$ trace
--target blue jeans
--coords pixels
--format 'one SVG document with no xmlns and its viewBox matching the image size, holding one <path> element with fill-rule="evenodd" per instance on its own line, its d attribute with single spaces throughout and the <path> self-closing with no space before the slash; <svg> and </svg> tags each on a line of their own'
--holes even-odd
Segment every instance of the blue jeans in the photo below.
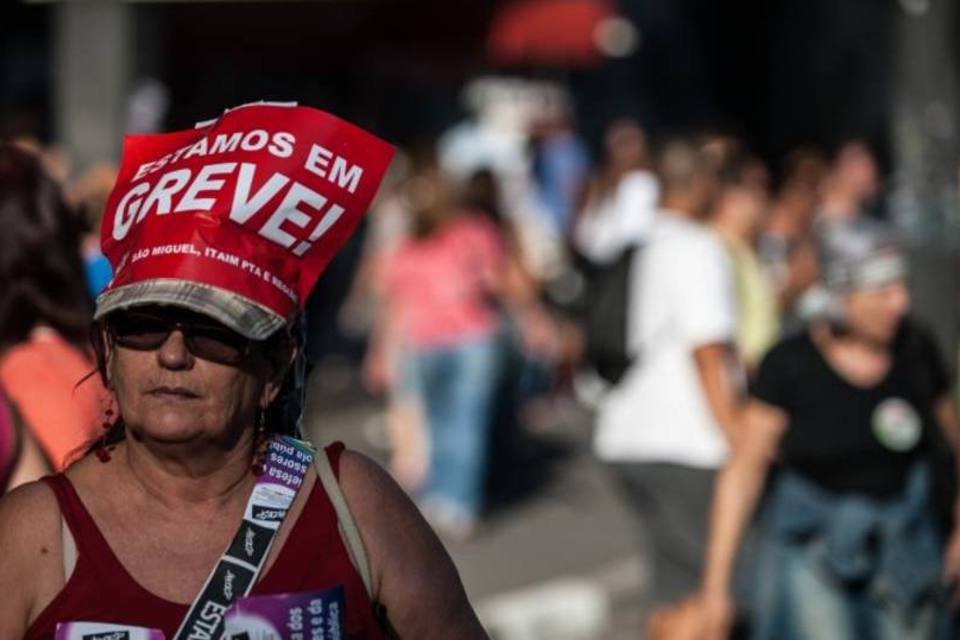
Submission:
<svg viewBox="0 0 960 640">
<path fill-rule="evenodd" d="M 782 471 L 773 488 L 764 521 L 754 605 L 754 638 L 766 640 L 861 640 L 924 640 L 946 637 L 938 628 L 942 623 L 943 594 L 939 579 L 942 551 L 936 520 L 929 504 L 930 478 L 928 466 L 919 464 L 912 469 L 905 488 L 897 497 L 881 502 L 858 494 L 830 494 L 791 470 Z"/>
<path fill-rule="evenodd" d="M 501 342 L 498 335 L 494 333 L 447 347 L 410 352 L 411 373 L 421 395 L 427 421 L 430 441 L 430 465 L 429 476 L 421 497 L 424 501 L 441 506 L 461 519 L 475 519 L 483 505 L 489 443 L 489 433 L 495 392 L 500 379 L 501 361 Z"/>
<path fill-rule="evenodd" d="M 930 640 L 937 637 L 936 630 L 939 623 L 939 611 L 935 601 L 928 601 L 907 614 L 887 604 L 878 596 L 876 580 L 872 579 L 854 588 L 843 584 L 830 574 L 823 561 L 824 545 L 822 541 L 790 542 L 768 540 L 762 556 L 763 566 L 756 593 L 754 630 L 753 637 L 759 640 Z"/>
</svg>

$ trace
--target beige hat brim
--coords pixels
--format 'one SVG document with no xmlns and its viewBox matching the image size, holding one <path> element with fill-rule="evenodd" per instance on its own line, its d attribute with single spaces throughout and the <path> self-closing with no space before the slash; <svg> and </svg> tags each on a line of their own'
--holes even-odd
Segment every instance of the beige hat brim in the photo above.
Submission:
<svg viewBox="0 0 960 640">
<path fill-rule="evenodd" d="M 288 323 L 283 317 L 261 305 L 238 294 L 208 285 L 186 280 L 157 278 L 122 286 L 105 292 L 98 297 L 94 319 L 98 320 L 113 312 L 146 305 L 169 305 L 181 307 L 210 317 L 251 340 L 265 340 Z"/>
</svg>

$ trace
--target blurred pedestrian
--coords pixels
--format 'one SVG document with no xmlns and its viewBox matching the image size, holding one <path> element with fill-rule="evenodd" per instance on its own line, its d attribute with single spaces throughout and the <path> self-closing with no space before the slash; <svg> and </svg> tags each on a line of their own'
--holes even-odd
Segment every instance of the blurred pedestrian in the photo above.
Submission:
<svg viewBox="0 0 960 640">
<path fill-rule="evenodd" d="M 53 470 L 63 469 L 70 455 L 77 452 L 98 436 L 110 405 L 109 396 L 96 377 L 90 375 L 94 368 L 87 341 L 93 310 L 79 251 L 82 220 L 66 205 L 60 187 L 45 172 L 39 160 L 33 153 L 0 143 L 0 226 L 5 230 L 0 236 L 0 382 L 43 450 Z"/>
<path fill-rule="evenodd" d="M 721 173 L 719 193 L 710 217 L 711 226 L 721 238 L 730 255 L 735 280 L 738 310 L 737 315 L 736 347 L 741 360 L 749 371 L 753 371 L 764 354 L 779 336 L 779 309 L 772 279 L 757 251 L 757 239 L 767 211 L 768 200 L 765 188 L 761 182 L 750 180 L 751 168 L 760 161 L 749 157 L 737 157 L 727 162 Z"/>
<path fill-rule="evenodd" d="M 941 530 L 935 503 L 935 462 L 938 443 L 946 442 L 960 456 L 960 431 L 946 373 L 932 340 L 910 320 L 905 259 L 886 230 L 867 218 L 841 222 L 819 249 L 821 275 L 831 295 L 830 314 L 811 323 L 806 331 L 783 340 L 763 359 L 742 416 L 744 432 L 718 478 L 707 563 L 700 600 L 708 638 L 726 638 L 733 610 L 730 594 L 731 573 L 739 542 L 767 480 L 772 482 L 762 524 L 762 542 L 753 627 L 754 638 L 933 639 L 939 614 L 942 579 L 957 589 L 960 576 L 960 535 Z M 960 512 L 959 504 L 948 508 L 954 515 Z"/>
<path fill-rule="evenodd" d="M 821 222 L 848 221 L 865 214 L 880 190 L 880 183 L 876 159 L 868 146 L 862 140 L 852 140 L 842 144 L 835 153 L 822 187 L 821 199 L 817 211 L 817 217 Z"/>
<path fill-rule="evenodd" d="M 783 179 L 774 199 L 759 240 L 759 253 L 774 279 L 785 332 L 798 331 L 802 325 L 795 308 L 796 302 L 817 281 L 816 260 L 812 237 L 812 225 L 826 169 L 826 162 L 818 151 L 802 147 L 791 152 L 786 159 Z"/>
<path fill-rule="evenodd" d="M 440 175 L 411 184 L 412 236 L 382 261 L 380 274 L 383 305 L 381 322 L 368 359 L 368 377 L 386 379 L 391 376 L 393 386 L 420 399 L 429 435 L 429 461 L 427 478 L 418 495 L 425 512 L 437 528 L 459 538 L 474 532 L 484 501 L 483 488 L 487 466 L 488 442 L 494 395 L 502 372 L 502 336 L 501 307 L 512 313 L 521 327 L 529 327 L 535 311 L 532 300 L 521 300 L 511 287 L 504 234 L 487 216 L 456 206 L 450 189 Z M 383 355 L 392 351 L 401 354 L 395 371 L 388 371 Z"/>
<path fill-rule="evenodd" d="M 824 237 L 832 233 L 834 228 L 852 220 L 856 220 L 869 214 L 880 190 L 880 182 L 876 161 L 869 147 L 863 141 L 853 140 L 844 143 L 837 148 L 822 182 L 817 205 L 807 235 L 807 255 L 812 256 L 817 247 L 824 242 Z M 815 281 L 802 291 L 797 292 L 791 313 L 797 321 L 789 323 L 795 328 L 828 312 L 831 294 L 823 287 L 821 279 Z"/>
<path fill-rule="evenodd" d="M 573 233 L 573 243 L 577 250 L 593 263 L 602 265 L 611 264 L 628 248 L 640 245 L 645 241 L 653 222 L 660 194 L 659 182 L 653 171 L 645 133 L 634 120 L 622 119 L 609 124 L 605 136 L 605 156 L 602 166 L 588 184 L 584 202 Z"/>
<path fill-rule="evenodd" d="M 568 236 L 590 168 L 590 158 L 585 144 L 576 131 L 569 96 L 563 91 L 547 92 L 550 97 L 533 117 L 531 137 L 532 151 L 532 174 L 538 199 L 547 214 L 556 234 L 562 237 Z"/>
<path fill-rule="evenodd" d="M 602 461 L 609 463 L 625 487 L 630 506 L 638 513 L 648 533 L 653 605 L 666 606 L 697 589 L 715 470 L 724 462 L 735 425 L 733 419 L 736 396 L 733 344 L 736 330 L 735 288 L 730 261 L 720 239 L 701 222 L 715 195 L 716 179 L 713 165 L 698 146 L 682 139 L 667 143 L 659 162 L 663 199 L 644 248 L 633 266 L 628 309 L 628 344 L 636 359 L 617 385 L 604 397 L 599 408 L 595 450 Z"/>
<path fill-rule="evenodd" d="M 539 302 L 543 287 L 534 274 L 529 271 L 519 230 L 514 218 L 506 213 L 499 181 L 491 170 L 482 169 L 472 174 L 460 191 L 458 206 L 469 215 L 475 215 L 492 223 L 501 239 L 504 252 L 502 287 L 504 297 L 507 302 L 504 311 L 522 311 L 519 316 L 507 314 L 502 317 L 508 322 L 512 344 L 532 362 L 548 366 L 558 357 L 554 322 Z"/>
</svg>

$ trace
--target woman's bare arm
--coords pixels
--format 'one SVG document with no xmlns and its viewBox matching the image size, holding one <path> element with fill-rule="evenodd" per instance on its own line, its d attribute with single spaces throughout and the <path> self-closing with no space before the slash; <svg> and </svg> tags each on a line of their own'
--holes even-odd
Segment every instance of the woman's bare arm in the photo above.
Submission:
<svg viewBox="0 0 960 640">
<path fill-rule="evenodd" d="M 729 344 L 716 342 L 698 346 L 693 351 L 694 360 L 701 386 L 709 408 L 731 447 L 735 447 L 742 430 L 740 411 L 741 411 L 738 384 L 735 374 L 736 358 Z"/>
<path fill-rule="evenodd" d="M 370 563 L 375 598 L 385 606 L 391 623 L 401 638 L 423 640 L 456 638 L 460 640 L 484 640 L 488 638 L 469 603 L 455 566 L 438 539 L 407 496 L 380 467 L 362 455 L 346 450 L 341 459 L 340 481 L 345 497 L 357 523 Z"/>
<path fill-rule="evenodd" d="M 751 401 L 743 411 L 744 429 L 742 436 L 734 441 L 731 455 L 717 478 L 711 516 L 711 523 L 701 597 L 708 619 L 708 638 L 725 638 L 732 611 L 730 588 L 736 556 L 744 532 L 757 504 L 768 470 L 786 426 L 786 417 L 782 411 L 759 401 Z"/>
<path fill-rule="evenodd" d="M 60 539 L 60 517 L 55 498 L 49 488 L 37 481 L 22 486 L 0 498 L 0 593 L 4 594 L 0 602 L 0 638 L 22 638 L 32 622 L 63 586 L 64 580 Z"/>
</svg>

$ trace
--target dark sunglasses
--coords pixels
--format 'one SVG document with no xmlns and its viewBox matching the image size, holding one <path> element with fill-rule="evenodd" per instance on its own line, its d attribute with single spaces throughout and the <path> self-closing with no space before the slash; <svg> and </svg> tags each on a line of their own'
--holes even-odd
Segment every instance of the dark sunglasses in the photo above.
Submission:
<svg viewBox="0 0 960 640">
<path fill-rule="evenodd" d="M 116 313 L 107 318 L 106 330 L 113 343 L 128 349 L 147 351 L 160 348 L 174 331 L 178 330 L 182 333 L 187 350 L 195 357 L 222 364 L 234 366 L 243 362 L 249 354 L 254 342 L 218 323 L 211 320 L 167 316 L 142 311 L 130 310 Z"/>
</svg>

